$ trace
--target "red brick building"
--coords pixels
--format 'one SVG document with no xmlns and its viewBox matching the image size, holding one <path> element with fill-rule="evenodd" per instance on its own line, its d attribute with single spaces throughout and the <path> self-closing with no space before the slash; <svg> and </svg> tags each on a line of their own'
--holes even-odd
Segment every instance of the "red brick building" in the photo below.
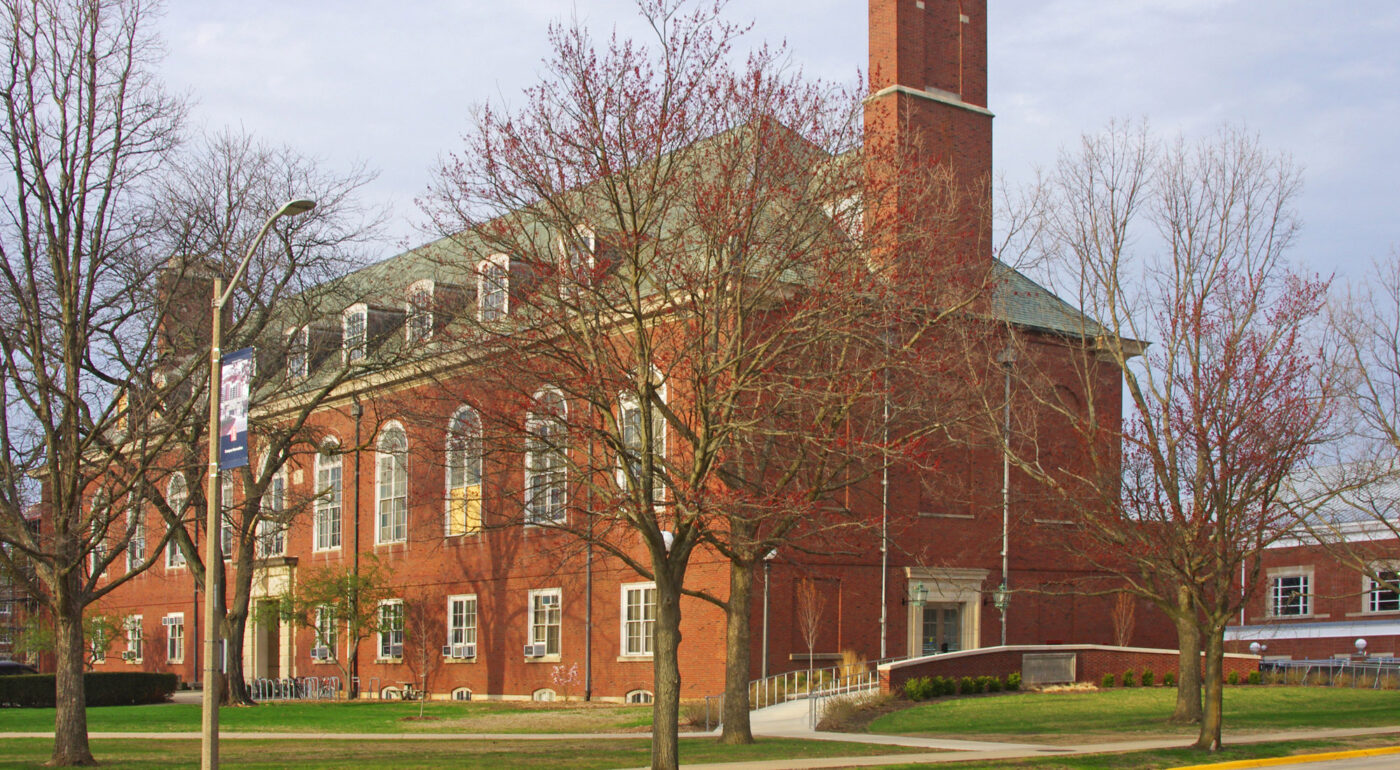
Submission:
<svg viewBox="0 0 1400 770">
<path fill-rule="evenodd" d="M 368 449 L 301 458 L 289 464 L 271 495 L 320 499 L 282 533 L 269 533 L 254 583 L 254 606 L 274 601 L 308 569 L 349 562 L 357 546 L 391 570 L 397 598 L 384 604 L 385 617 L 397 621 L 407 605 L 426 609 L 423 633 L 381 632 L 360 645 L 362 687 L 369 692 L 419 681 L 422 651 L 433 661 L 427 687 L 435 697 L 579 697 L 644 699 L 651 689 L 652 588 L 625 566 L 559 532 L 529 524 L 558 515 L 553 501 L 521 503 L 523 488 L 569 489 L 545 458 L 467 450 L 481 419 L 470 407 L 442 396 L 439 385 L 392 373 L 361 385 L 376 391 L 356 418 L 349 397 L 333 400 L 317 418 L 319 429 L 345 447 L 363 430 Z M 993 646 L 1004 636 L 1008 644 L 1110 643 L 1111 599 L 1077 597 L 1066 588 L 1080 575 L 1061 544 L 1075 513 L 1040 499 L 1028 480 L 1012 475 L 1007 574 L 1002 575 L 1002 457 L 994 446 L 949 452 L 936 479 L 912 471 L 892 476 L 887 498 L 873 485 L 852 491 L 852 507 L 888 521 L 888 563 L 882 567 L 881 535 L 867 532 L 822 555 L 779 551 L 757 578 L 753 622 L 753 676 L 807 666 L 807 646 L 798 626 L 796 592 L 804 581 L 817 580 L 825 599 L 815 657 L 824 661 L 851 649 L 869 660 Z M 875 87 L 865 121 L 868 139 L 913 130 L 965 180 L 990 180 L 992 113 L 987 109 L 985 1 L 977 0 L 870 0 L 870 68 Z M 111 643 L 101 668 L 174 671 L 187 681 L 199 680 L 203 603 L 177 550 L 172 549 L 160 565 L 135 578 L 101 607 L 128 620 L 127 632 Z M 1078 312 L 1013 270 L 998 265 L 993 312 L 1027 339 L 1027 350 L 1049 371 L 1063 360 L 1065 388 L 1073 388 L 1068 344 L 1083 328 Z M 245 670 L 253 679 L 335 675 L 308 631 L 255 612 L 244 640 Z M 725 617 L 713 604 L 686 597 L 683 604 L 682 688 L 690 698 L 723 690 Z M 437 283 L 418 252 L 410 252 L 365 269 L 356 278 L 383 289 L 385 308 L 399 307 L 413 292 L 459 291 Z M 326 333 L 347 356 L 358 355 L 368 329 L 394 321 L 395 312 L 362 303 L 329 320 Z M 495 290 L 510 274 L 484 263 L 480 281 L 463 293 L 482 315 L 509 312 L 509 295 Z M 711 551 L 695 555 L 686 582 L 724 593 L 729 564 Z M 1117 373 L 1105 371 L 1095 393 L 1071 393 L 1078 403 L 1118 406 Z M 1072 467 L 1076 451 L 1048 424 L 1039 437 L 1046 456 Z M 1132 644 L 1165 646 L 1173 639 L 1144 619 Z M 992 594 L 1003 581 L 1013 590 L 1004 630 Z M 481 522 L 515 516 L 524 526 L 482 529 Z M 181 487 L 201 480 L 172 478 L 166 497 L 180 499 Z M 414 317 L 398 314 L 405 335 L 422 333 Z M 991 265 L 989 238 L 975 238 L 986 264 Z M 344 636 L 336 640 L 335 657 L 345 658 Z"/>
</svg>

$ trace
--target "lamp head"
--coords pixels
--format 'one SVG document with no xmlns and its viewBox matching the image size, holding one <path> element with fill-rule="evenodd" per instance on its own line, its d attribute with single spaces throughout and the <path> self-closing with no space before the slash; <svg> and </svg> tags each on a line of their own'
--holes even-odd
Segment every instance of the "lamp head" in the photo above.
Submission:
<svg viewBox="0 0 1400 770">
<path fill-rule="evenodd" d="M 276 216 L 296 216 L 311 210 L 317 205 L 314 200 L 303 198 L 297 198 L 285 202 L 278 210 Z"/>
</svg>

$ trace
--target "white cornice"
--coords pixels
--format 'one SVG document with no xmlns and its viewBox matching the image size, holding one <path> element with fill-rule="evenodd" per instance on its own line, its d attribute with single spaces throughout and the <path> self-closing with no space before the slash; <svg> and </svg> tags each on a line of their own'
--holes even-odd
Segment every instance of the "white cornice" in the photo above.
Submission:
<svg viewBox="0 0 1400 770">
<path fill-rule="evenodd" d="M 902 94 L 913 97 L 921 98 L 958 108 L 989 117 L 994 117 L 993 113 L 986 108 L 964 102 L 955 94 L 934 89 L 920 90 L 903 85 L 895 84 L 882 89 L 867 97 L 868 102 L 892 94 Z"/>
</svg>

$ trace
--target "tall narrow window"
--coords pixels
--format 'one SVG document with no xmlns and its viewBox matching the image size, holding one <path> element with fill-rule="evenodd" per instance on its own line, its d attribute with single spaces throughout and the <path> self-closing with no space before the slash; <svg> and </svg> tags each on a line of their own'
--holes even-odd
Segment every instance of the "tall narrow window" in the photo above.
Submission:
<svg viewBox="0 0 1400 770">
<path fill-rule="evenodd" d="M 654 503 L 664 502 L 665 496 L 665 486 L 662 478 L 664 470 L 666 425 L 662 413 L 652 405 L 646 410 L 633 394 L 623 394 L 619 399 L 619 419 L 624 456 L 622 462 L 619 483 L 627 492 L 635 494 L 642 492 L 646 485 L 650 485 L 650 496 Z M 644 431 L 644 412 L 650 412 L 650 431 Z M 645 474 L 645 461 L 649 455 L 652 465 L 649 477 Z"/>
<path fill-rule="evenodd" d="M 403 430 L 396 424 L 390 424 L 381 435 L 377 448 L 377 543 L 404 542 L 407 538 L 407 441 Z"/>
<path fill-rule="evenodd" d="M 337 444 L 331 439 L 321 445 L 316 458 L 316 500 L 313 526 L 315 550 L 333 550 L 341 547 L 342 481 L 342 463 Z"/>
<path fill-rule="evenodd" d="M 311 655 L 314 660 L 336 660 L 337 636 L 336 619 L 334 608 L 327 606 L 318 606 L 315 611 L 315 637 Z"/>
<path fill-rule="evenodd" d="M 560 589 L 533 590 L 529 592 L 530 608 L 530 618 L 529 637 L 531 644 L 544 647 L 544 655 L 560 655 L 561 625 L 562 617 Z"/>
<path fill-rule="evenodd" d="M 183 613 L 173 613 L 164 617 L 162 622 L 166 629 L 167 645 L 167 660 L 171 663 L 179 663 L 184 661 L 184 618 Z"/>
<path fill-rule="evenodd" d="M 1305 616 L 1311 614 L 1310 576 L 1305 574 L 1272 576 L 1270 583 L 1270 604 L 1271 614 L 1275 617 Z"/>
<path fill-rule="evenodd" d="M 463 658 L 474 657 L 477 638 L 477 600 L 474 594 L 448 597 L 447 628 L 447 639 L 451 657 Z"/>
<path fill-rule="evenodd" d="M 469 407 L 463 406 L 453 416 L 449 425 L 447 448 L 447 505 L 445 531 L 449 537 L 479 532 L 482 525 L 482 467 L 480 423 L 476 413 Z"/>
<path fill-rule="evenodd" d="M 128 617 L 126 624 L 127 654 L 122 657 L 129 661 L 140 662 L 143 658 L 143 631 L 142 624 L 143 620 L 141 615 L 133 615 Z"/>
<path fill-rule="evenodd" d="M 539 393 L 536 398 L 539 408 L 527 417 L 527 444 L 525 476 L 526 494 L 526 523 L 538 525 L 563 522 L 565 515 L 567 471 L 566 466 L 566 433 L 564 429 L 565 405 L 563 398 L 557 391 L 546 390 Z"/>
<path fill-rule="evenodd" d="M 308 375 L 310 354 L 310 332 L 309 327 L 303 326 L 291 330 L 288 334 L 287 345 L 287 379 L 296 380 L 304 378 Z"/>
<path fill-rule="evenodd" d="M 89 554 L 89 573 L 93 575 L 105 575 L 107 566 L 108 536 L 111 515 L 108 500 L 105 492 L 98 492 L 92 500 L 90 517 L 92 536 L 92 542 Z"/>
<path fill-rule="evenodd" d="M 478 309 L 479 319 L 484 322 L 495 321 L 509 313 L 509 280 L 508 259 L 502 254 L 480 263 L 478 267 L 479 272 L 478 293 Z"/>
<path fill-rule="evenodd" d="M 428 340 L 432 336 L 434 323 L 433 312 L 433 284 L 431 280 L 418 281 L 410 287 L 405 308 L 406 312 L 405 331 L 407 343 L 411 344 Z"/>
<path fill-rule="evenodd" d="M 266 558 L 282 555 L 285 547 L 284 518 L 285 504 L 286 478 L 284 470 L 279 470 L 272 477 L 262 496 L 260 513 L 256 528 L 257 534 L 255 549 L 256 558 Z"/>
<path fill-rule="evenodd" d="M 129 534 L 126 555 L 126 563 L 128 571 L 137 569 L 144 561 L 146 557 L 146 542 L 144 518 L 140 506 L 132 505 L 127 510 Z"/>
<path fill-rule="evenodd" d="M 362 304 L 352 306 L 346 310 L 343 316 L 343 333 L 344 359 L 347 364 L 364 359 L 367 354 L 367 323 L 368 307 Z"/>
<path fill-rule="evenodd" d="M 398 600 L 392 600 L 380 604 L 378 622 L 379 658 L 384 659 L 397 659 L 403 657 L 404 625 L 403 621 L 404 615 L 402 602 Z"/>
<path fill-rule="evenodd" d="M 176 521 L 182 522 L 188 497 L 187 485 L 183 474 L 177 473 L 171 477 L 167 487 L 166 502 Z M 186 559 L 177 539 L 172 536 L 167 541 L 165 557 L 165 565 L 168 569 L 173 568 L 180 568 L 186 566 Z"/>
<path fill-rule="evenodd" d="M 653 654 L 653 644 L 656 608 L 656 591 L 654 582 L 644 584 L 624 585 L 622 589 L 622 616 L 623 620 L 622 637 L 622 655 L 627 656 L 649 656 Z"/>
</svg>

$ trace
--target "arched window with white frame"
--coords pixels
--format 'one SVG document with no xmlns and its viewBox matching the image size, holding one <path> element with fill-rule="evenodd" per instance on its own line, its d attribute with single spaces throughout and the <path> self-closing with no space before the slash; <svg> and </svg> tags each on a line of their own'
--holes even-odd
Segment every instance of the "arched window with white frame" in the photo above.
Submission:
<svg viewBox="0 0 1400 770">
<path fill-rule="evenodd" d="M 183 517 L 188 498 L 188 486 L 183 474 L 178 472 L 172 475 L 167 485 L 166 496 L 166 503 L 174 517 L 175 521 L 183 522 Z M 167 541 L 165 557 L 165 565 L 167 569 L 182 568 L 186 566 L 186 559 L 177 539 L 172 536 Z M 182 522 L 179 527 L 183 527 Z"/>
<path fill-rule="evenodd" d="M 535 395 L 536 407 L 526 417 L 527 442 L 525 464 L 525 523 L 532 525 L 544 525 L 562 523 L 565 517 L 567 474 L 567 432 L 565 428 L 566 404 L 561 394 L 555 389 L 545 389 Z"/>
<path fill-rule="evenodd" d="M 408 483 L 407 464 L 407 439 L 403 428 L 397 423 L 391 422 L 381 431 L 376 447 L 376 509 L 377 515 L 376 544 L 404 542 L 407 538 L 407 487 Z"/>
<path fill-rule="evenodd" d="M 445 535 L 458 536 L 479 532 L 482 526 L 483 459 L 481 448 L 481 423 L 477 414 L 470 406 L 462 406 L 453 415 L 448 425 L 446 455 L 446 494 Z"/>
</svg>

